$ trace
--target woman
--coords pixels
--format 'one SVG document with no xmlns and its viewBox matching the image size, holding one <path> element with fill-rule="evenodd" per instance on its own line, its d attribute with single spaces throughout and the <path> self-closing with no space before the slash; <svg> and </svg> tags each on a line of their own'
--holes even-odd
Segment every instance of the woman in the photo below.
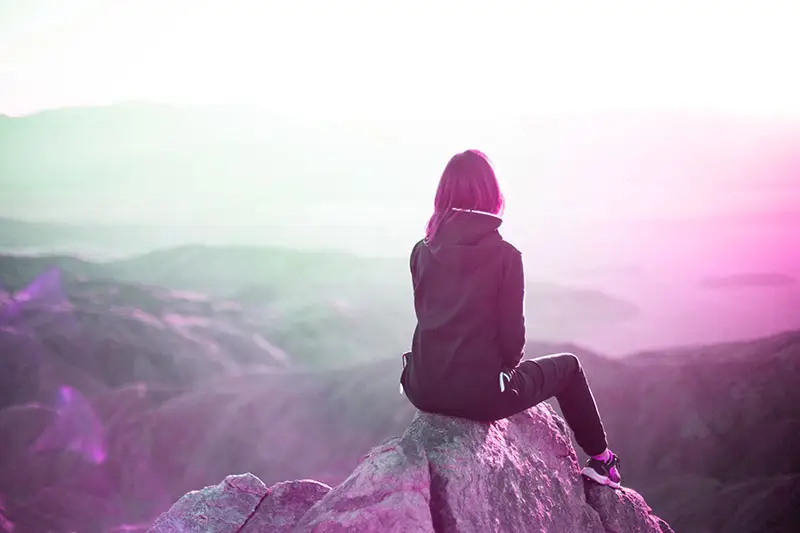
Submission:
<svg viewBox="0 0 800 533">
<path fill-rule="evenodd" d="M 525 338 L 523 265 L 520 252 L 498 234 L 504 202 L 493 168 L 487 157 L 477 150 L 469 150 L 452 157 L 442 174 L 435 197 L 435 209 L 427 225 L 425 238 L 414 246 L 410 259 L 417 323 L 410 352 L 404 354 L 400 389 L 419 410 L 483 421 L 500 420 L 527 409 L 552 397 L 556 397 L 566 420 L 574 432 L 577 443 L 590 457 L 582 471 L 583 475 L 601 484 L 620 487 L 619 458 L 608 449 L 604 429 L 580 362 L 575 355 L 564 353 L 523 361 Z"/>
</svg>

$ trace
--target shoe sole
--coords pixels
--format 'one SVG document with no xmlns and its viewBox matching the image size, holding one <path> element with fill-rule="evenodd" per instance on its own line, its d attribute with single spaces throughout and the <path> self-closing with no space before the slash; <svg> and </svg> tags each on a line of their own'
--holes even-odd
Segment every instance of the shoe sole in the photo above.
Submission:
<svg viewBox="0 0 800 533">
<path fill-rule="evenodd" d="M 582 475 L 601 485 L 608 486 L 617 489 L 622 488 L 620 483 L 616 482 L 605 476 L 600 475 L 593 469 L 589 467 L 584 467 L 581 472 Z"/>
</svg>

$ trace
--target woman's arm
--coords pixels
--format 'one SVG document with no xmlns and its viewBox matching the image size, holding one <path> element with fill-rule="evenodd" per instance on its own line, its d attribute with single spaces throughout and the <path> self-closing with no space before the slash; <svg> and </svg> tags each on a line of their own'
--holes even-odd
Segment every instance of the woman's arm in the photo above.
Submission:
<svg viewBox="0 0 800 533">
<path fill-rule="evenodd" d="M 418 275 L 417 268 L 417 259 L 419 252 L 420 247 L 424 245 L 424 243 L 421 239 L 420 241 L 416 243 L 412 249 L 409 260 L 409 264 L 411 275 L 413 288 L 416 292 Z"/>
<path fill-rule="evenodd" d="M 524 295 L 525 291 L 523 267 L 521 253 L 513 248 L 512 253 L 508 254 L 509 258 L 504 261 L 503 279 L 501 283 L 499 307 L 499 339 L 502 359 L 506 368 L 515 368 L 523 357 L 526 338 L 524 308 Z"/>
</svg>

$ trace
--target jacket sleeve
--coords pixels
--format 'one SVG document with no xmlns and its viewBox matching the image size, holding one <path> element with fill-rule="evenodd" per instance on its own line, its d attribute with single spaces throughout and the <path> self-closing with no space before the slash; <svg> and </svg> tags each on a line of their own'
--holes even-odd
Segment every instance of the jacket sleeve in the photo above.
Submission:
<svg viewBox="0 0 800 533">
<path fill-rule="evenodd" d="M 416 291 L 418 275 L 417 268 L 417 255 L 418 257 L 420 247 L 424 244 L 423 241 L 418 241 L 412 249 L 409 260 L 410 273 L 411 271 L 412 285 Z"/>
<path fill-rule="evenodd" d="M 525 291 L 524 276 L 521 254 L 516 251 L 505 262 L 499 297 L 499 339 L 503 363 L 506 368 L 514 368 L 523 359 L 526 336 L 524 309 L 524 295 Z"/>
</svg>

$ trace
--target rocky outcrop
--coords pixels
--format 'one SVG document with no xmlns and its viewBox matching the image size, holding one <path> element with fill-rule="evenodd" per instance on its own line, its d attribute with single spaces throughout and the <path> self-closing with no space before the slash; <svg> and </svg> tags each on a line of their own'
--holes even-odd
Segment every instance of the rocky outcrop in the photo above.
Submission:
<svg viewBox="0 0 800 533">
<path fill-rule="evenodd" d="M 256 477 L 250 474 L 228 476 L 221 484 L 189 493 L 182 498 L 166 513 L 157 520 L 149 531 L 154 533 L 195 532 L 257 533 L 261 532 L 286 533 L 293 531 L 297 523 L 315 503 L 331 490 L 329 486 L 312 480 L 303 480 L 279 483 L 268 488 Z"/>
<path fill-rule="evenodd" d="M 153 523 L 151 533 L 205 532 L 256 533 L 264 532 L 323 533 L 348 532 L 525 532 L 672 533 L 671 527 L 654 515 L 641 496 L 631 489 L 614 490 L 583 480 L 565 422 L 545 403 L 509 419 L 487 424 L 419 412 L 402 437 L 390 440 L 370 451 L 346 480 L 334 489 L 310 480 L 281 483 L 269 488 L 251 474 L 228 477 L 219 485 L 188 493 Z"/>
</svg>

